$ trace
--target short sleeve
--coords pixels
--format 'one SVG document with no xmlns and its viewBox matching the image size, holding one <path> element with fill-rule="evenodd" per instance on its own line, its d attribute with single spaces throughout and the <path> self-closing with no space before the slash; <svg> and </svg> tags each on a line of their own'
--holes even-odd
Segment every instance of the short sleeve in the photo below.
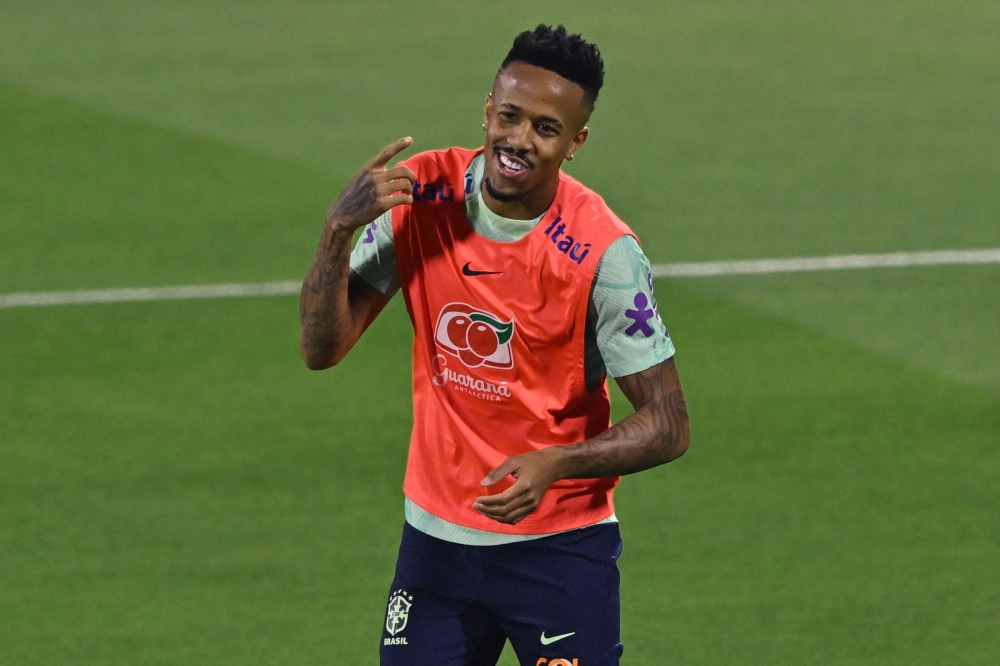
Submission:
<svg viewBox="0 0 1000 666">
<path fill-rule="evenodd" d="M 392 296 L 400 287 L 396 263 L 392 230 L 391 209 L 365 227 L 351 254 L 350 265 L 365 281 L 385 295 Z"/>
<path fill-rule="evenodd" d="M 654 296 L 650 264 L 633 236 L 623 236 L 612 243 L 601 258 L 596 271 L 591 296 L 591 315 L 596 333 L 596 341 L 609 375 L 620 377 L 640 372 L 671 358 L 675 351 L 667 329 L 661 320 Z"/>
</svg>

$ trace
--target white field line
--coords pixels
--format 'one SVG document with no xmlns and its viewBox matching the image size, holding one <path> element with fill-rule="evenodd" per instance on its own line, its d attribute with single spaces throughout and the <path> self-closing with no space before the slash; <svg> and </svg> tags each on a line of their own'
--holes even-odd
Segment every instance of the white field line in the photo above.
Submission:
<svg viewBox="0 0 1000 666">
<path fill-rule="evenodd" d="M 231 298 L 298 294 L 301 288 L 301 282 L 293 281 L 263 283 L 202 285 L 69 291 L 33 292 L 0 294 L 0 309 L 4 308 L 83 304 L 220 298 Z"/>
<path fill-rule="evenodd" d="M 951 250 L 905 253 L 840 255 L 821 257 L 757 260 L 680 263 L 652 265 L 653 278 L 678 277 L 702 277 L 728 275 L 742 275 L 872 268 L 970 264 L 987 264 L 1000 263 L 1000 248 L 976 250 Z"/>
<path fill-rule="evenodd" d="M 976 250 L 954 250 L 906 253 L 847 255 L 802 258 L 655 264 L 651 266 L 653 278 L 769 274 L 774 273 L 892 267 L 1000 263 L 1000 248 Z M 298 294 L 302 285 L 300 281 L 283 281 L 279 282 L 134 288 L 70 291 L 31 292 L 0 294 L 0 308 L 29 307 L 82 304 L 270 296 Z"/>
</svg>

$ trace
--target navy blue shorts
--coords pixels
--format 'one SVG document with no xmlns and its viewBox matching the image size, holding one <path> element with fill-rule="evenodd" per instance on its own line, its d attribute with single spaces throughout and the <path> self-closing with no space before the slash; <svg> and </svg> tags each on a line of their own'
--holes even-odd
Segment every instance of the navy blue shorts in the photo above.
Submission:
<svg viewBox="0 0 1000 666">
<path fill-rule="evenodd" d="M 620 577 L 616 562 L 623 548 L 617 523 L 606 523 L 530 541 L 496 546 L 467 546 L 440 540 L 405 524 L 380 647 L 381 666 L 495 666 L 506 641 L 510 641 L 522 666 L 617 666 L 623 649 L 620 639 Z"/>
</svg>

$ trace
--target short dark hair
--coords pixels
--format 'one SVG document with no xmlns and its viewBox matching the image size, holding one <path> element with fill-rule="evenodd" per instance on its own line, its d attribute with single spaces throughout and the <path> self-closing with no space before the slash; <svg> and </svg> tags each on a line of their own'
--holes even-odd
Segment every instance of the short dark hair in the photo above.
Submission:
<svg viewBox="0 0 1000 666">
<path fill-rule="evenodd" d="M 511 62 L 521 62 L 551 71 L 582 87 L 585 93 L 585 99 L 592 109 L 603 83 L 604 75 L 604 64 L 597 46 L 584 40 L 579 34 L 568 34 L 564 26 L 560 25 L 555 28 L 540 23 L 533 31 L 526 31 L 517 35 L 510 50 L 500 67 L 501 72 Z"/>
</svg>

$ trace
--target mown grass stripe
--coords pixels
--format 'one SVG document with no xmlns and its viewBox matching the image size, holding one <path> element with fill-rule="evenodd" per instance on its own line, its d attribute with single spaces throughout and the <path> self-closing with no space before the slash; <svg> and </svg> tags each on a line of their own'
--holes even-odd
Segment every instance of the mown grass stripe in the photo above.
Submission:
<svg viewBox="0 0 1000 666">
<path fill-rule="evenodd" d="M 839 255 L 801 258 L 654 264 L 652 270 L 653 278 L 722 276 L 875 268 L 1000 263 L 1000 248 L 973 250 L 951 250 L 905 253 Z M 300 281 L 280 281 L 261 283 L 243 283 L 67 291 L 31 292 L 0 294 L 0 308 L 29 307 L 107 303 L 290 295 L 299 293 L 301 285 Z"/>
</svg>

